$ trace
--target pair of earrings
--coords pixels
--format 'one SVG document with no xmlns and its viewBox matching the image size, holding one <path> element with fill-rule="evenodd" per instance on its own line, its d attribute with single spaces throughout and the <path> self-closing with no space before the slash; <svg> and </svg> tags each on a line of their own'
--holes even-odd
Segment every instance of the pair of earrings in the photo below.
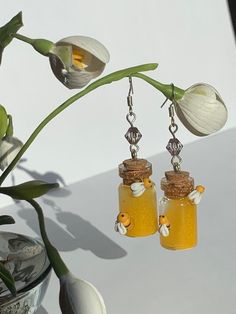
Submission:
<svg viewBox="0 0 236 314">
<path fill-rule="evenodd" d="M 203 186 L 198 186 L 194 188 L 194 181 L 187 171 L 181 171 L 180 166 L 182 160 L 179 155 L 183 146 L 176 137 L 178 127 L 174 119 L 175 111 L 174 100 L 169 107 L 169 114 L 171 121 L 169 128 L 172 137 L 169 141 L 166 147 L 171 155 L 171 162 L 173 170 L 165 172 L 165 177 L 161 179 L 161 188 L 164 192 L 164 196 L 159 200 L 159 206 L 157 206 L 157 200 L 155 184 L 150 178 L 152 174 L 152 164 L 146 160 L 138 158 L 137 155 L 139 148 L 138 143 L 142 136 L 138 128 L 133 125 L 137 117 L 133 111 L 133 104 L 132 97 L 133 91 L 132 80 L 130 76 L 129 81 L 130 87 L 127 99 L 129 110 L 126 118 L 130 126 L 125 136 L 130 145 L 131 159 L 124 160 L 119 166 L 119 174 L 123 181 L 119 187 L 119 213 L 115 222 L 115 230 L 121 234 L 131 237 L 139 237 L 148 236 L 159 232 L 160 236 L 160 244 L 165 248 L 175 250 L 193 248 L 197 243 L 197 205 L 200 201 L 204 188 Z M 172 91 L 174 96 L 174 84 Z"/>
</svg>

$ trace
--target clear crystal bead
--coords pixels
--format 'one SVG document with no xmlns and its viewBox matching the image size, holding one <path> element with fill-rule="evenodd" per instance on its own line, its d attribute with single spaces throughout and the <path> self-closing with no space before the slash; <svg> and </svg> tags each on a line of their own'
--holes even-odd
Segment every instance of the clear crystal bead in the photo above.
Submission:
<svg viewBox="0 0 236 314">
<path fill-rule="evenodd" d="M 142 135 L 138 129 L 137 127 L 130 127 L 125 135 L 125 137 L 130 144 L 132 145 L 136 145 L 139 141 L 141 139 Z"/>
<path fill-rule="evenodd" d="M 183 147 L 182 143 L 176 138 L 171 138 L 173 139 L 170 139 L 166 147 L 166 148 L 172 156 L 178 156 L 181 151 Z"/>
</svg>

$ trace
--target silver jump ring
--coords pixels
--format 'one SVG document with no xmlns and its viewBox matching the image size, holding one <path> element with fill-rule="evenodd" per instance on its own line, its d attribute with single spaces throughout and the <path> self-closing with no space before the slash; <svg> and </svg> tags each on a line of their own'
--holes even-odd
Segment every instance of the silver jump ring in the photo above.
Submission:
<svg viewBox="0 0 236 314">
<path fill-rule="evenodd" d="M 169 126 L 169 130 L 173 137 L 174 138 L 175 138 L 175 134 L 178 130 L 178 125 L 174 123 L 173 123 Z"/>
<path fill-rule="evenodd" d="M 131 112 L 127 114 L 126 117 L 127 120 L 131 126 L 132 128 L 133 126 L 133 125 L 136 119 L 136 114 L 133 112 Z"/>
<path fill-rule="evenodd" d="M 137 154 L 139 150 L 139 146 L 137 145 L 130 145 L 130 149 L 131 155 L 133 159 L 137 158 Z"/>
<path fill-rule="evenodd" d="M 174 155 L 176 156 L 173 156 L 171 160 L 171 164 L 172 164 L 175 172 L 180 171 L 180 165 L 182 161 L 182 158 L 178 155 Z"/>
</svg>

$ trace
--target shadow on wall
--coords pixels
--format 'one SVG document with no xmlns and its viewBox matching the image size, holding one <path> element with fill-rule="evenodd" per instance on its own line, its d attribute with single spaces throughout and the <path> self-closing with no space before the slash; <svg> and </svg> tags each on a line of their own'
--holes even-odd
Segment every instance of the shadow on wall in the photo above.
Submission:
<svg viewBox="0 0 236 314">
<path fill-rule="evenodd" d="M 88 221 L 87 221 L 78 215 L 71 212 L 64 212 L 63 211 L 56 213 L 57 222 L 51 219 L 46 217 L 45 220 L 48 235 L 59 251 L 72 251 L 79 248 L 87 251 L 88 250 L 98 257 L 105 259 L 116 259 L 124 257 L 127 253 L 122 247 L 117 244 L 94 226 Z M 28 226 L 36 233 L 40 236 L 40 232 L 38 226 L 35 213 L 31 208 L 23 208 L 18 211 L 18 215 L 25 220 Z M 57 223 L 58 222 L 66 226 L 66 231 Z"/>
<path fill-rule="evenodd" d="M 67 211 L 63 211 L 53 199 L 67 197 L 72 194 L 71 193 L 70 189 L 66 187 L 64 180 L 58 173 L 50 172 L 43 174 L 28 169 L 20 163 L 18 169 L 22 170 L 35 180 L 41 180 L 49 182 L 57 182 L 63 185 L 63 188 L 58 189 L 49 193 L 45 196 L 41 197 L 41 201 L 48 207 L 54 210 L 55 220 L 45 217 L 48 235 L 59 251 L 72 251 L 79 248 L 87 251 L 88 250 L 98 257 L 105 259 L 116 259 L 124 257 L 127 253 L 122 247 L 117 244 L 97 228 L 94 225 L 77 214 Z M 19 208 L 18 215 L 25 220 L 28 226 L 40 237 L 40 233 L 37 219 L 34 211 L 30 208 L 24 207 L 23 202 L 17 202 Z M 51 196 L 54 198 L 49 198 Z"/>
<path fill-rule="evenodd" d="M 40 307 L 36 313 L 37 314 L 49 314 L 43 306 L 40 306 Z"/>
<path fill-rule="evenodd" d="M 65 188 L 66 184 L 63 178 L 60 174 L 50 171 L 43 174 L 33 170 L 30 170 L 26 167 L 21 164 L 23 164 L 28 161 L 24 157 L 23 160 L 22 158 L 17 166 L 18 169 L 23 171 L 27 174 L 33 179 L 36 180 L 40 180 L 45 181 L 49 183 L 58 183 L 63 186 L 64 186 Z"/>
</svg>

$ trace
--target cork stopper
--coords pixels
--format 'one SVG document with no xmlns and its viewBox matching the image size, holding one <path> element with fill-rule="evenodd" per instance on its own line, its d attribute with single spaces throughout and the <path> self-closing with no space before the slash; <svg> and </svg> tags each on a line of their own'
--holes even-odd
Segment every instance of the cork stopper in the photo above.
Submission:
<svg viewBox="0 0 236 314">
<path fill-rule="evenodd" d="M 189 176 L 189 172 L 183 171 L 177 171 L 179 172 L 172 171 L 169 171 L 165 172 L 165 177 L 161 179 L 161 188 L 164 192 L 166 197 L 171 198 L 173 199 L 178 198 L 186 197 L 194 188 L 194 180 L 193 178 Z"/>
<path fill-rule="evenodd" d="M 152 167 L 151 163 L 144 159 L 128 159 L 123 161 L 123 163 L 119 165 L 119 174 L 122 179 L 123 177 L 123 183 L 126 185 L 130 185 L 135 182 L 140 181 L 142 181 L 144 178 L 148 178 L 152 173 Z"/>
</svg>

